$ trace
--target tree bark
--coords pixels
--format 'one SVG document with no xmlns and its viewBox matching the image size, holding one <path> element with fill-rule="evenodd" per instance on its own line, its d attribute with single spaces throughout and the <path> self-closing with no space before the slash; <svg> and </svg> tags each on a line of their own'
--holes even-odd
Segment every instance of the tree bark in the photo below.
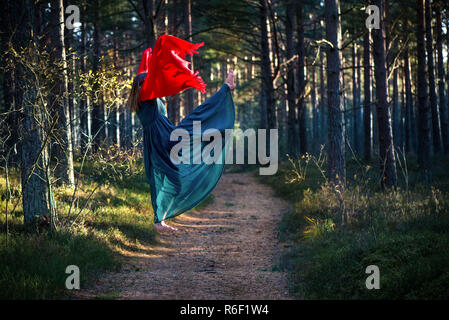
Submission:
<svg viewBox="0 0 449 320">
<path fill-rule="evenodd" d="M 16 103 L 24 109 L 21 118 L 20 133 L 22 137 L 21 150 L 21 168 L 22 200 L 24 219 L 25 225 L 30 225 L 35 222 L 37 218 L 49 215 L 48 194 L 48 190 L 46 182 L 40 177 L 45 177 L 44 166 L 44 157 L 48 156 L 47 151 L 47 146 L 43 146 L 43 128 L 38 125 L 42 118 L 42 113 L 38 105 L 35 86 L 36 84 L 32 82 L 33 76 L 22 64 L 17 64 L 15 69 L 16 75 Z M 13 3 L 18 12 L 22 12 L 23 20 L 18 26 L 17 31 L 17 42 L 19 48 L 26 46 L 28 41 L 34 37 L 34 3 L 30 0 L 20 0 Z"/>
<path fill-rule="evenodd" d="M 327 126 L 325 125 L 326 117 L 326 113 L 325 86 L 324 68 L 325 69 L 324 63 L 324 59 L 323 50 L 320 50 L 320 111 L 321 115 L 320 120 L 320 129 L 321 127 L 320 133 L 321 137 L 320 138 L 320 144 L 325 146 L 326 142 L 326 138 Z"/>
<path fill-rule="evenodd" d="M 266 122 L 262 121 L 262 128 L 269 129 L 276 128 L 275 108 L 274 93 L 273 80 L 273 76 L 271 70 L 270 54 L 270 50 L 268 44 L 268 35 L 267 24 L 268 10 L 266 0 L 259 0 L 261 33 L 261 58 L 262 84 L 262 89 L 264 100 L 263 108 L 267 111 L 262 115 L 266 120 Z"/>
<path fill-rule="evenodd" d="M 401 140 L 399 124 L 399 119 L 398 119 L 400 115 L 399 104 L 398 78 L 398 68 L 393 69 L 393 81 L 392 79 L 393 85 L 392 107 L 392 117 L 393 137 L 394 145 L 397 146 L 399 145 Z"/>
<path fill-rule="evenodd" d="M 297 75 L 298 95 L 299 93 L 298 102 L 298 115 L 299 137 L 299 150 L 301 154 L 305 154 L 308 150 L 308 147 L 306 131 L 306 109 L 304 101 L 305 97 L 305 77 L 304 73 L 305 61 L 304 36 L 304 10 L 302 2 L 297 2 L 297 8 L 296 12 L 297 16 L 297 44 L 298 64 Z"/>
<path fill-rule="evenodd" d="M 438 73 L 438 82 L 439 104 L 439 111 L 440 117 L 442 138 L 443 146 L 443 150 L 445 154 L 449 154 L 449 141 L 448 122 L 446 106 L 445 87 L 444 81 L 445 79 L 444 63 L 443 58 L 443 44 L 442 25 L 441 8 L 437 7 L 435 11 L 436 13 L 436 21 L 437 43 L 437 47 L 438 63 L 437 67 Z"/>
<path fill-rule="evenodd" d="M 353 118 L 353 141 L 354 151 L 359 152 L 360 148 L 359 147 L 359 121 L 360 105 L 358 93 L 358 82 L 357 73 L 358 67 L 357 69 L 358 64 L 356 43 L 354 42 L 352 49 L 352 89 L 353 108 L 352 112 Z"/>
<path fill-rule="evenodd" d="M 370 160 L 372 153 L 372 140 L 371 115 L 372 117 L 371 108 L 371 77 L 370 54 L 370 32 L 369 30 L 365 33 L 363 42 L 364 52 L 363 60 L 364 68 L 364 106 L 363 104 L 364 112 L 364 151 L 364 156 L 365 160 Z"/>
<path fill-rule="evenodd" d="M 89 108 L 89 103 L 90 103 L 88 95 L 83 94 L 81 98 L 80 105 L 80 129 L 81 151 L 83 155 L 87 150 L 90 139 L 89 124 L 88 122 L 90 117 L 89 116 L 90 111 Z M 82 56 L 80 61 L 80 65 L 81 73 L 84 74 L 87 72 L 87 37 L 86 22 L 82 22 L 81 31 L 81 48 Z M 85 4 L 83 7 L 83 12 L 85 12 Z M 90 147 L 88 151 L 91 151 Z"/>
<path fill-rule="evenodd" d="M 380 29 L 373 29 L 373 51 L 375 66 L 376 94 L 376 100 L 379 142 L 379 151 L 381 163 L 381 170 L 382 174 L 381 181 L 382 188 L 396 187 L 397 183 L 397 177 L 394 153 L 394 149 L 391 122 L 391 115 L 387 99 L 387 81 L 386 66 L 385 41 L 383 31 L 383 8 L 382 0 L 377 0 L 373 3 L 380 8 Z"/>
<path fill-rule="evenodd" d="M 438 105 L 435 87 L 436 89 L 434 70 L 433 40 L 432 30 L 431 26 L 432 14 L 430 0 L 425 0 L 425 22 L 427 59 L 427 67 L 429 82 L 429 93 L 431 114 L 432 130 L 433 151 L 438 154 L 441 150 L 441 143 L 439 123 Z"/>
<path fill-rule="evenodd" d="M 185 40 L 192 42 L 192 30 L 191 7 L 191 0 L 184 0 L 184 18 Z M 189 114 L 193 111 L 194 107 L 194 90 L 195 89 L 191 88 L 185 91 L 185 96 L 186 100 L 184 105 L 185 109 L 185 115 Z M 189 55 L 186 55 L 186 60 L 190 62 L 190 68 L 194 71 L 194 66 L 193 57 Z"/>
<path fill-rule="evenodd" d="M 426 69 L 426 64 L 424 32 L 424 0 L 417 0 L 417 47 L 418 69 L 417 75 L 418 107 L 418 131 L 419 135 L 418 142 L 418 161 L 422 170 L 426 171 L 430 170 L 430 111 L 427 102 L 427 92 Z"/>
<path fill-rule="evenodd" d="M 93 102 L 92 111 L 92 124 L 91 128 L 92 142 L 93 151 L 97 151 L 106 138 L 105 114 L 105 110 L 104 105 L 101 104 L 100 97 L 101 94 L 99 85 L 96 81 L 92 84 L 94 95 L 98 95 L 98 97 L 92 97 Z M 100 36 L 101 32 L 100 27 L 100 7 L 99 0 L 95 0 L 93 10 L 94 10 L 93 35 L 93 64 L 92 68 L 93 74 L 99 73 L 100 69 L 100 64 L 101 51 Z"/>
<path fill-rule="evenodd" d="M 288 136 L 288 152 L 295 155 L 297 142 L 296 141 L 296 104 L 295 99 L 296 95 L 295 86 L 294 63 L 293 62 L 288 66 L 287 79 L 287 90 L 288 112 Z M 295 8 L 294 1 L 292 0 L 288 2 L 286 9 L 287 16 L 286 25 L 286 34 L 287 56 L 287 60 L 291 60 L 293 58 L 295 49 L 294 48 L 294 39 L 295 22 L 296 16 L 294 13 Z"/>
<path fill-rule="evenodd" d="M 154 15 L 153 11 L 154 5 L 154 0 L 142 0 L 142 4 L 144 12 L 144 17 L 145 39 L 145 43 L 147 48 L 151 48 L 154 46 L 156 39 L 156 24 L 154 20 Z"/>
<path fill-rule="evenodd" d="M 328 139 L 329 143 L 328 150 L 328 170 L 329 180 L 336 184 L 344 184 L 345 180 L 344 136 L 343 117 L 343 110 L 341 86 L 342 79 L 341 66 L 341 34 L 340 11 L 340 4 L 339 0 L 325 0 L 326 39 L 330 42 L 331 46 L 327 52 L 327 59 L 328 115 Z"/>
<path fill-rule="evenodd" d="M 54 90 L 52 94 L 52 98 L 51 105 L 55 108 L 58 115 L 58 123 L 57 127 L 59 132 L 59 140 L 54 151 L 58 162 L 55 172 L 57 177 L 59 178 L 58 182 L 65 183 L 70 185 L 74 184 L 73 152 L 72 145 L 72 138 L 70 118 L 69 96 L 68 93 L 68 79 L 66 55 L 66 50 L 64 42 L 64 35 L 65 25 L 63 0 L 51 0 L 51 14 L 54 25 L 54 29 L 51 35 L 51 39 L 53 50 L 52 59 L 61 63 L 59 72 L 56 76 Z"/>
</svg>

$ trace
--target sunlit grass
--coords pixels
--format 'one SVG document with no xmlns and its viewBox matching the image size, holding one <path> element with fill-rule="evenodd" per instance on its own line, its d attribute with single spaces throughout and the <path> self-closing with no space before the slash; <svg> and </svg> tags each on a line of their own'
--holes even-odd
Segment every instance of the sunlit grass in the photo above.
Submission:
<svg viewBox="0 0 449 320">
<path fill-rule="evenodd" d="M 445 288 L 449 275 L 449 182 L 447 159 L 434 158 L 433 184 L 424 183 L 413 158 L 408 160 L 408 176 L 399 174 L 400 183 L 397 190 L 382 191 L 379 186 L 377 164 L 362 164 L 349 161 L 347 168 L 347 186 L 345 190 L 339 190 L 326 182 L 316 167 L 311 166 L 305 180 L 292 182 L 290 178 L 292 167 L 287 164 L 282 165 L 277 175 L 262 177 L 261 180 L 273 186 L 279 195 L 291 201 L 294 209 L 285 214 L 279 227 L 281 239 L 293 241 L 293 248 L 286 253 L 279 265 L 292 273 L 291 291 L 295 296 L 308 299 L 445 299 L 449 297 Z M 370 264 L 378 265 L 381 275 L 381 290 L 367 290 L 365 268 Z"/>
<path fill-rule="evenodd" d="M 6 246 L 6 181 L 4 173 L 0 179 L 1 200 L 0 207 L 1 244 L 0 249 L 0 298 L 12 299 L 19 298 L 50 298 L 61 297 L 68 291 L 64 289 L 65 267 L 70 264 L 78 265 L 83 275 L 83 284 L 98 271 L 115 269 L 119 264 L 121 254 L 132 251 L 140 251 L 155 242 L 155 234 L 153 230 L 153 216 L 149 188 L 143 169 L 143 162 L 137 162 L 131 170 L 126 166 L 115 168 L 102 166 L 101 162 L 85 162 L 80 179 L 80 183 L 73 198 L 74 189 L 70 187 L 55 187 L 55 196 L 59 224 L 57 232 L 49 232 L 46 228 L 36 233 L 29 233 L 24 230 L 20 194 L 19 172 L 13 170 L 8 173 L 13 196 L 8 205 L 8 223 L 9 229 L 8 242 Z M 79 161 L 75 166 L 77 171 L 81 171 Z M 17 201 L 17 205 L 13 215 L 11 211 Z M 96 188 L 89 201 L 89 195 Z"/>
</svg>

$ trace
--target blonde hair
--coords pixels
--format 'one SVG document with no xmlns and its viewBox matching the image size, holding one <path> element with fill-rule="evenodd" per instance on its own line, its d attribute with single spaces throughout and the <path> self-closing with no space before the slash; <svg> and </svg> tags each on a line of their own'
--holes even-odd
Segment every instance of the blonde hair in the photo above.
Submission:
<svg viewBox="0 0 449 320">
<path fill-rule="evenodd" d="M 132 112 L 138 112 L 140 108 L 140 104 L 139 97 L 141 87 L 145 79 L 146 75 L 146 73 L 141 73 L 134 78 L 132 86 L 129 95 L 127 103 L 128 106 Z"/>
</svg>

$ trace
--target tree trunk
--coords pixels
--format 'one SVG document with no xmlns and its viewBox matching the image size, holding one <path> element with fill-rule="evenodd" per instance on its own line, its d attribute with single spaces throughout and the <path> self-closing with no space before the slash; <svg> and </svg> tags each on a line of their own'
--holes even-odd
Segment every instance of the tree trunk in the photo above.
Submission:
<svg viewBox="0 0 449 320">
<path fill-rule="evenodd" d="M 438 104 L 437 100 L 434 70 L 433 40 L 431 24 L 432 17 L 432 13 L 431 9 L 430 0 L 425 0 L 425 22 L 427 59 L 427 67 L 429 82 L 429 92 L 431 115 L 432 128 L 433 148 L 435 153 L 439 153 L 441 150 L 441 143 L 439 123 Z"/>
<path fill-rule="evenodd" d="M 295 154 L 297 142 L 296 141 L 296 104 L 295 99 L 296 95 L 295 88 L 294 62 L 291 62 L 288 67 L 287 80 L 287 90 L 288 112 L 288 136 L 287 134 L 288 142 L 288 154 Z M 295 22 L 296 16 L 294 13 L 295 8 L 294 1 L 289 1 L 286 8 L 287 17 L 286 24 L 286 31 L 287 53 L 287 60 L 291 60 L 294 55 L 294 39 Z"/>
<path fill-rule="evenodd" d="M 304 101 L 305 95 L 305 84 L 304 74 L 305 60 L 304 37 L 304 10 L 302 2 L 297 2 L 297 8 L 296 12 L 297 16 L 297 44 L 298 64 L 297 75 L 298 95 L 299 93 L 298 102 L 298 114 L 299 136 L 299 145 L 300 153 L 304 154 L 308 151 L 308 147 L 306 131 L 306 109 Z"/>
<path fill-rule="evenodd" d="M 440 117 L 443 148 L 445 154 L 449 154 L 449 138 L 447 112 L 446 108 L 445 91 L 445 86 L 444 82 L 445 78 L 444 66 L 443 55 L 443 42 L 442 27 L 441 8 L 437 7 L 435 11 L 436 13 L 436 21 L 437 43 L 438 65 L 437 64 L 438 76 L 438 81 L 439 103 L 439 109 Z"/>
<path fill-rule="evenodd" d="M 154 46 L 156 39 L 156 24 L 154 20 L 154 14 L 153 10 L 154 6 L 154 0 L 142 0 L 142 4 L 144 12 L 144 17 L 145 39 L 145 43 L 147 48 L 151 48 Z"/>
<path fill-rule="evenodd" d="M 180 105 L 180 96 L 181 95 L 177 94 L 172 96 L 168 99 L 167 106 L 168 117 L 173 124 L 177 124 L 179 120 L 180 116 L 180 111 L 179 113 Z M 178 21 L 177 16 L 177 11 L 178 5 L 177 0 L 172 0 L 172 9 L 168 17 L 169 19 L 168 27 L 171 35 L 176 35 L 177 31 L 177 25 Z"/>
<path fill-rule="evenodd" d="M 51 104 L 55 108 L 58 115 L 58 123 L 57 127 L 59 132 L 59 140 L 55 149 L 55 155 L 58 161 L 56 169 L 56 176 L 60 179 L 59 182 L 74 185 L 74 179 L 73 156 L 72 141 L 68 89 L 68 79 L 66 55 L 66 51 L 64 41 L 64 35 L 65 25 L 63 0 L 52 0 L 51 5 L 51 10 L 52 20 L 54 24 L 54 29 L 51 35 L 51 39 L 53 50 L 52 59 L 62 63 L 61 68 L 55 77 L 55 84 Z"/>
<path fill-rule="evenodd" d="M 15 69 L 16 75 L 16 99 L 17 105 L 22 107 L 20 132 L 22 137 L 21 150 L 21 168 L 22 200 L 24 219 L 25 225 L 31 225 L 37 218 L 49 215 L 48 192 L 46 181 L 40 177 L 45 177 L 44 166 L 44 157 L 47 156 L 47 146 L 43 146 L 43 129 L 39 124 L 42 119 L 41 109 L 37 106 L 40 102 L 37 101 L 35 83 L 32 82 L 33 76 L 22 64 L 17 64 Z M 26 46 L 30 38 L 34 38 L 34 26 L 33 22 L 34 12 L 34 6 L 33 1 L 29 0 L 14 1 L 14 6 L 22 13 L 23 21 L 18 25 L 17 32 L 17 42 L 19 46 Z"/>
<path fill-rule="evenodd" d="M 371 115 L 372 117 L 371 108 L 371 82 L 370 49 L 370 32 L 369 30 L 365 33 L 363 42 L 364 50 L 363 62 L 364 66 L 364 121 L 364 156 L 365 160 L 370 160 L 372 153 L 372 138 Z"/>
<path fill-rule="evenodd" d="M 89 123 L 90 116 L 89 115 L 90 112 L 89 107 L 89 98 L 87 94 L 83 94 L 80 103 L 80 130 L 81 146 L 81 150 L 82 154 L 85 154 L 90 140 Z M 82 74 L 85 74 L 87 71 L 87 44 L 86 46 L 87 38 L 86 23 L 83 21 L 81 29 L 81 48 L 82 56 L 80 61 Z M 85 8 L 83 5 L 83 12 L 85 12 Z M 91 151 L 90 147 L 88 151 Z"/>
<path fill-rule="evenodd" d="M 97 151 L 106 138 L 105 115 L 105 110 L 104 105 L 101 104 L 100 97 L 101 93 L 99 84 L 95 81 L 92 85 L 94 93 L 97 97 L 92 97 L 93 102 L 92 111 L 92 122 L 91 131 L 93 147 L 93 151 Z M 101 32 L 100 27 L 100 11 L 99 0 L 95 0 L 94 5 L 94 20 L 93 25 L 94 29 L 93 34 L 93 64 L 92 69 L 94 74 L 95 74 L 101 71 L 100 64 L 101 51 L 100 36 Z"/>
<path fill-rule="evenodd" d="M 419 135 L 418 144 L 418 161 L 421 168 L 426 171 L 431 169 L 430 168 L 430 111 L 427 102 L 427 92 L 426 69 L 426 60 L 424 32 L 424 0 L 417 0 L 417 19 L 418 17 L 417 26 L 417 47 L 418 69 L 417 75 L 418 107 L 418 131 Z"/>
<path fill-rule="evenodd" d="M 382 187 L 396 187 L 397 183 L 397 177 L 394 153 L 394 149 L 391 122 L 391 115 L 387 99 L 387 80 L 386 67 L 385 42 L 383 32 L 383 13 L 382 0 L 377 0 L 373 3 L 380 8 L 380 29 L 373 29 L 373 51 L 375 66 L 376 94 L 377 117 L 378 123 L 379 145 L 379 151 L 381 162 L 381 170 L 382 174 L 381 183 Z"/>
<path fill-rule="evenodd" d="M 405 109 L 406 107 L 405 130 L 405 148 L 407 153 L 413 150 L 412 145 L 412 122 L 413 102 L 413 98 L 411 89 L 411 85 L 410 64 L 409 57 L 408 48 L 405 48 L 404 55 L 404 80 L 405 84 L 406 104 Z"/>
<path fill-rule="evenodd" d="M 268 11 L 266 0 L 259 0 L 260 6 L 260 13 L 261 35 L 261 60 L 262 82 L 262 86 L 263 96 L 265 101 L 263 105 L 266 111 L 264 115 L 262 115 L 266 120 L 266 124 L 262 123 L 262 128 L 269 129 L 276 128 L 275 107 L 274 95 L 273 78 L 271 70 L 270 53 L 268 42 L 267 17 Z"/>
<path fill-rule="evenodd" d="M 352 50 L 352 81 L 353 109 L 353 143 L 354 151 L 359 152 L 360 148 L 359 147 L 359 118 L 360 106 L 358 94 L 357 64 L 358 65 L 356 42 L 353 43 Z"/>
<path fill-rule="evenodd" d="M 394 145 L 397 146 L 400 144 L 401 137 L 400 136 L 399 119 L 398 119 L 400 115 L 399 106 L 399 101 L 398 80 L 398 67 L 393 70 L 393 87 L 392 108 L 392 117 L 393 137 Z"/>
<path fill-rule="evenodd" d="M 325 146 L 326 142 L 326 136 L 327 128 L 325 124 L 326 116 L 325 92 L 325 85 L 324 70 L 325 66 L 324 65 L 324 59 L 323 50 L 320 50 L 320 111 L 321 115 L 320 120 L 320 136 L 321 134 L 320 140 L 320 144 Z"/>
<path fill-rule="evenodd" d="M 192 42 L 192 31 L 191 8 L 191 0 L 184 0 L 184 18 L 185 40 Z M 185 115 L 189 114 L 193 111 L 194 107 L 194 89 L 190 88 L 185 91 L 185 96 L 186 100 L 184 105 L 185 109 Z M 186 59 L 190 62 L 190 68 L 194 71 L 193 57 L 189 55 L 186 55 Z"/>
<path fill-rule="evenodd" d="M 312 84 L 311 93 L 311 104 L 313 119 L 313 150 L 315 153 L 319 151 L 319 143 L 318 145 L 319 139 L 319 115 L 318 110 L 319 106 L 317 100 L 318 91 L 317 93 L 316 74 L 315 67 L 313 64 L 310 68 L 310 70 L 312 77 L 312 81 L 311 86 Z"/>
<path fill-rule="evenodd" d="M 327 64 L 328 108 L 328 138 L 329 142 L 328 151 L 328 164 L 329 168 L 328 173 L 330 181 L 337 184 L 344 184 L 345 180 L 344 136 L 343 119 L 343 106 L 341 96 L 342 95 L 341 88 L 342 77 L 341 68 L 341 53 L 340 49 L 341 45 L 340 3 L 339 0 L 325 0 L 325 9 L 326 39 L 330 42 L 331 46 L 327 52 Z"/>
</svg>

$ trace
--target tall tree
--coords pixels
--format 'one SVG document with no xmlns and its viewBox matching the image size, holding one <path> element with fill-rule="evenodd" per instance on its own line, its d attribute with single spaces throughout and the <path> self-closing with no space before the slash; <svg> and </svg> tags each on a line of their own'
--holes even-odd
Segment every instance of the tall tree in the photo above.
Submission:
<svg viewBox="0 0 449 320">
<path fill-rule="evenodd" d="M 93 150 L 96 151 L 106 138 L 105 113 L 105 108 L 100 99 L 101 92 L 100 91 L 100 84 L 94 80 L 92 86 L 94 93 L 92 111 L 92 122 L 91 131 L 93 143 Z M 94 0 L 92 7 L 94 17 L 93 26 L 93 53 L 92 72 L 95 74 L 101 71 L 100 65 L 101 61 L 101 47 L 100 38 L 101 34 L 100 15 L 100 0 Z"/>
<path fill-rule="evenodd" d="M 427 102 L 427 93 L 426 68 L 425 41 L 424 38 L 425 33 L 424 26 L 424 0 L 417 0 L 417 56 L 418 60 L 417 79 L 418 101 L 418 160 L 421 168 L 426 171 L 430 169 L 430 113 L 429 106 Z"/>
<path fill-rule="evenodd" d="M 58 126 L 59 132 L 57 144 L 58 146 L 55 151 L 58 162 L 56 169 L 56 176 L 61 180 L 57 180 L 72 185 L 74 184 L 73 152 L 72 145 L 72 137 L 70 119 L 69 97 L 68 90 L 68 79 L 66 53 L 64 38 L 65 21 L 64 14 L 63 0 L 51 0 L 51 14 L 53 22 L 53 32 L 51 32 L 51 41 L 53 49 L 52 58 L 55 61 L 61 62 L 60 70 L 55 76 L 55 83 L 52 98 L 51 105 L 55 108 L 58 115 Z"/>
<path fill-rule="evenodd" d="M 297 48 L 298 60 L 297 79 L 297 83 L 299 91 L 298 104 L 298 113 L 299 135 L 299 148 L 301 154 L 305 154 L 308 150 L 307 138 L 306 129 L 306 117 L 305 94 L 306 85 L 304 72 L 305 64 L 304 32 L 304 8 L 302 2 L 298 1 L 296 10 L 297 18 Z"/>
<path fill-rule="evenodd" d="M 405 94 L 406 98 L 405 99 L 406 103 L 405 108 L 405 150 L 408 154 L 408 152 L 412 151 L 412 134 L 413 128 L 412 123 L 413 115 L 412 117 L 413 104 L 413 100 L 411 82 L 410 66 L 409 55 L 408 47 L 406 46 L 404 50 L 404 72 Z"/>
<path fill-rule="evenodd" d="M 89 125 L 89 115 L 90 111 L 89 109 L 90 101 L 88 95 L 83 94 L 81 98 L 80 105 L 80 129 L 81 147 L 81 151 L 83 155 L 87 150 L 90 138 Z M 85 21 L 83 21 L 81 27 L 81 51 L 80 68 L 82 73 L 85 74 L 87 71 L 88 66 L 87 65 L 87 29 L 86 31 L 87 26 Z M 83 14 L 86 14 L 86 4 L 83 0 L 82 10 Z M 90 147 L 88 151 L 91 151 Z"/>
<path fill-rule="evenodd" d="M 180 108 L 180 102 L 179 93 L 168 98 L 167 109 L 168 116 L 172 123 L 176 124 L 179 120 L 180 114 L 179 110 Z M 177 0 L 173 0 L 172 5 L 168 18 L 168 26 L 171 35 L 177 35 L 177 28 L 178 20 L 177 16 L 178 4 Z"/>
<path fill-rule="evenodd" d="M 328 173 L 330 181 L 337 184 L 344 184 L 345 178 L 344 138 L 343 115 L 344 108 L 341 96 L 341 85 L 342 81 L 341 64 L 341 34 L 340 11 L 340 0 L 325 0 L 325 12 L 326 38 L 330 45 L 327 51 L 327 75 L 328 119 L 328 139 L 329 143 L 328 150 L 328 164 L 329 168 Z"/>
<path fill-rule="evenodd" d="M 262 99 L 264 99 L 263 105 L 266 111 L 262 116 L 266 120 L 262 122 L 262 128 L 276 128 L 275 105 L 273 81 L 273 77 L 271 69 L 270 50 L 268 43 L 268 31 L 267 27 L 268 9 L 267 0 L 259 0 L 260 27 L 261 33 L 260 43 L 261 53 L 261 64 L 262 86 Z"/>
<path fill-rule="evenodd" d="M 191 0 L 184 0 L 184 23 L 185 39 L 192 42 L 192 28 L 191 5 Z M 193 110 L 194 106 L 194 93 L 193 89 L 189 89 L 185 91 L 185 102 L 184 107 L 186 108 L 185 115 L 189 114 Z M 194 69 L 193 60 L 193 56 L 187 55 L 186 59 L 190 62 L 190 66 L 193 71 L 193 67 Z"/>
<path fill-rule="evenodd" d="M 376 94 L 376 101 L 379 143 L 379 151 L 381 162 L 381 168 L 382 174 L 381 183 L 382 187 L 396 187 L 397 183 L 397 177 L 395 161 L 393 139 L 391 123 L 391 115 L 389 105 L 387 99 L 387 82 L 386 65 L 385 44 L 384 31 L 383 27 L 384 23 L 384 15 L 383 0 L 377 0 L 373 2 L 380 10 L 380 29 L 373 29 L 373 53 L 375 66 Z"/>
<path fill-rule="evenodd" d="M 353 111 L 352 109 L 353 115 L 353 132 L 354 150 L 358 152 L 360 150 L 359 145 L 359 116 L 360 112 L 358 84 L 357 70 L 358 70 L 357 44 L 354 41 L 352 48 L 352 79 Z"/>
<path fill-rule="evenodd" d="M 143 19 L 145 30 L 145 43 L 147 48 L 151 48 L 154 46 L 157 34 L 156 29 L 157 31 L 156 26 L 154 12 L 154 0 L 142 0 L 143 11 L 144 13 Z"/>
<path fill-rule="evenodd" d="M 364 158 L 367 160 L 371 159 L 372 149 L 371 110 L 371 84 L 370 47 L 370 32 L 371 31 L 367 30 L 364 35 L 363 45 L 364 51 L 363 59 L 364 71 L 364 101 L 363 105 L 364 111 L 363 115 L 364 119 Z"/>
<path fill-rule="evenodd" d="M 429 83 L 429 93 L 432 124 L 432 128 L 433 148 L 435 153 L 439 153 L 441 150 L 441 143 L 439 123 L 438 104 L 437 100 L 436 91 L 434 68 L 433 42 L 432 27 L 432 14 L 430 0 L 425 0 L 425 23 L 426 39 L 427 61 L 427 68 Z"/>
<path fill-rule="evenodd" d="M 440 117 L 443 148 L 445 154 L 449 154 L 449 139 L 448 122 L 446 106 L 445 87 L 444 81 L 445 79 L 444 65 L 443 56 L 443 45 L 442 24 L 442 20 L 441 7 L 437 6 L 435 11 L 436 15 L 437 50 L 438 60 L 437 68 L 438 74 L 438 82 L 439 104 L 439 113 Z"/>
<path fill-rule="evenodd" d="M 49 212 L 47 183 L 41 177 L 45 177 L 44 166 L 44 159 L 47 155 L 47 145 L 43 143 L 45 139 L 42 128 L 39 124 L 42 120 L 42 114 L 36 106 L 37 102 L 37 98 L 35 85 L 32 81 L 33 78 L 32 71 L 25 67 L 24 64 L 19 63 L 16 67 L 16 71 L 17 75 L 16 80 L 17 104 L 21 106 L 23 110 L 21 118 L 21 125 L 20 127 L 22 139 L 21 146 L 21 171 L 22 193 L 22 200 L 24 219 L 24 223 L 28 225 L 33 223 L 39 217 L 48 216 Z M 34 1 L 30 0 L 20 0 L 14 2 L 14 11 L 22 16 L 23 20 L 17 27 L 17 42 L 19 50 L 26 47 L 29 40 L 36 41 L 34 21 L 35 7 Z M 35 54 L 28 48 L 30 57 Z M 33 63 L 39 63 L 35 59 Z"/>
<path fill-rule="evenodd" d="M 320 76 L 320 114 L 321 114 L 320 121 L 320 136 L 321 134 L 320 140 L 320 144 L 324 145 L 326 141 L 326 134 L 327 126 L 325 125 L 326 115 L 325 91 L 325 83 L 324 68 L 325 70 L 324 59 L 323 50 L 320 49 L 320 55 L 319 53 L 320 61 L 320 72 L 319 70 Z"/>
<path fill-rule="evenodd" d="M 296 122 L 296 107 L 295 96 L 296 98 L 295 85 L 294 64 L 292 61 L 289 65 L 287 75 L 287 90 L 288 112 L 288 148 L 289 153 L 294 154 L 296 151 L 296 132 L 295 128 Z M 294 0 L 289 0 L 286 7 L 287 18 L 286 23 L 286 47 L 287 60 L 292 60 L 295 52 L 294 43 L 294 34 L 296 18 Z"/>
</svg>

